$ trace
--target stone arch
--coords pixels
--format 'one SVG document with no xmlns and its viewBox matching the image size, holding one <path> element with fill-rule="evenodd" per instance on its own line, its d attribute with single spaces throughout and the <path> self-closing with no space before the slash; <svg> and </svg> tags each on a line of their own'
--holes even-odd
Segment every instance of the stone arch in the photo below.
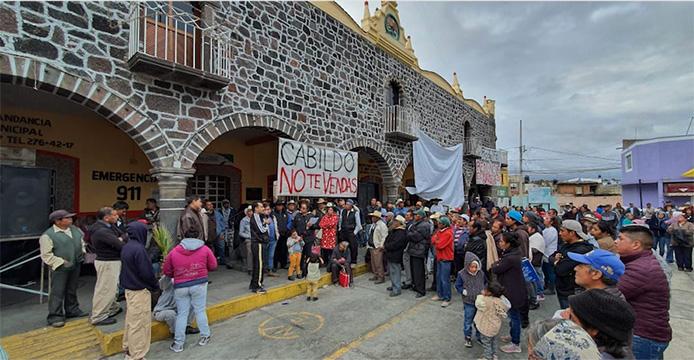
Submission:
<svg viewBox="0 0 694 360">
<path fill-rule="evenodd" d="M 31 58 L 2 53 L 0 57 L 0 82 L 8 84 L 32 87 L 39 90 L 57 95 L 84 106 L 100 114 L 109 122 L 127 134 L 138 146 L 143 152 L 154 168 L 168 165 L 173 155 L 173 147 L 159 126 L 151 119 L 110 89 L 89 79 L 62 70 L 43 61 Z"/>
<path fill-rule="evenodd" d="M 303 129 L 297 122 L 285 120 L 268 113 L 235 113 L 212 121 L 197 130 L 194 135 L 189 138 L 182 147 L 177 159 L 184 168 L 191 168 L 197 158 L 209 144 L 223 134 L 240 128 L 249 127 L 262 127 L 280 131 L 296 141 L 305 142 L 309 142 Z"/>
<path fill-rule="evenodd" d="M 400 179 L 398 170 L 395 168 L 396 163 L 388 153 L 383 145 L 372 139 L 362 137 L 358 137 L 344 142 L 339 146 L 340 149 L 353 151 L 354 150 L 363 150 L 369 154 L 375 161 L 381 173 L 386 194 L 390 200 L 396 200 L 390 197 L 396 197 Z"/>
</svg>

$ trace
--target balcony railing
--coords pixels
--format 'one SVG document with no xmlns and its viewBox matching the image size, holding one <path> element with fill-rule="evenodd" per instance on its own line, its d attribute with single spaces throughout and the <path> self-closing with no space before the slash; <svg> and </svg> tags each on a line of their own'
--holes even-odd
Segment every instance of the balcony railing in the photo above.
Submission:
<svg viewBox="0 0 694 360">
<path fill-rule="evenodd" d="M 169 2 L 132 2 L 131 7 L 130 26 L 129 57 L 128 63 L 132 71 L 144 72 L 162 78 L 171 78 L 210 88 L 220 88 L 228 84 L 231 73 L 231 62 L 232 48 L 230 43 L 216 27 L 203 27 L 203 20 L 194 14 L 182 12 Z"/>
<path fill-rule="evenodd" d="M 480 155 L 481 147 L 481 143 L 479 139 L 471 137 L 466 137 L 468 138 L 464 138 L 464 155 L 468 156 L 479 157 Z"/>
<path fill-rule="evenodd" d="M 505 150 L 497 150 L 499 153 L 499 159 L 502 166 L 508 166 L 508 152 Z"/>
<path fill-rule="evenodd" d="M 398 105 L 385 106 L 384 111 L 385 133 L 386 138 L 394 139 L 404 141 L 417 141 L 416 131 L 419 125 L 419 118 L 418 113 L 409 107 Z"/>
</svg>

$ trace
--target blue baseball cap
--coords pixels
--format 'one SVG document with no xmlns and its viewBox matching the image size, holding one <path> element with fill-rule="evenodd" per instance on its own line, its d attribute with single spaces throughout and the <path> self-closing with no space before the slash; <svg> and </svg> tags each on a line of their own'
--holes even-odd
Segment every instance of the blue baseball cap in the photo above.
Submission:
<svg viewBox="0 0 694 360">
<path fill-rule="evenodd" d="M 616 254 L 606 250 L 600 249 L 596 249 L 584 254 L 569 252 L 567 254 L 569 258 L 580 263 L 589 265 L 603 274 L 607 278 L 618 281 L 625 271 L 625 266 Z"/>
<path fill-rule="evenodd" d="M 517 222 L 521 224 L 523 223 L 522 218 L 522 214 L 519 212 L 515 210 L 511 210 L 508 214 L 508 218 L 509 217 Z"/>
</svg>

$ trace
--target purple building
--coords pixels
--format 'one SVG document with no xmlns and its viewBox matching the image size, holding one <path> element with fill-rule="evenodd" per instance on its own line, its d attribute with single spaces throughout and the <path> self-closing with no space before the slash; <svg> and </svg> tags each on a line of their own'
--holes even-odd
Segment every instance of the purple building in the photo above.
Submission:
<svg viewBox="0 0 694 360">
<path fill-rule="evenodd" d="M 675 205 L 681 205 L 685 203 L 694 201 L 694 179 L 682 175 L 694 167 L 694 135 L 686 135 L 648 139 L 623 139 L 623 150 L 621 154 L 623 199 L 625 204 L 633 203 L 637 206 L 643 207 L 650 202 L 654 207 L 659 207 L 668 201 Z"/>
</svg>

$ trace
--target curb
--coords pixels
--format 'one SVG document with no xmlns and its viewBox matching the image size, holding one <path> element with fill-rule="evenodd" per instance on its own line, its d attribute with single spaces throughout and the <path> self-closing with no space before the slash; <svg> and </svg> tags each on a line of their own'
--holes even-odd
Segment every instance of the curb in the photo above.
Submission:
<svg viewBox="0 0 694 360">
<path fill-rule="evenodd" d="M 208 306 L 207 311 L 208 321 L 210 324 L 226 320 L 233 317 L 262 307 L 268 305 L 295 297 L 306 292 L 306 281 L 301 281 L 275 287 L 268 289 L 267 293 L 262 295 L 253 293 L 235 297 L 223 302 Z M 122 352 L 122 341 L 124 330 L 120 330 L 112 333 L 104 333 L 97 329 L 95 330 L 99 339 L 102 355 L 109 356 Z M 152 320 L 151 341 L 152 342 L 168 339 L 170 336 L 168 326 L 164 323 Z M 366 273 L 367 269 L 366 264 L 358 264 L 352 269 L 354 277 Z M 319 286 L 322 286 L 331 284 L 331 274 L 323 274 L 319 282 Z"/>
</svg>

